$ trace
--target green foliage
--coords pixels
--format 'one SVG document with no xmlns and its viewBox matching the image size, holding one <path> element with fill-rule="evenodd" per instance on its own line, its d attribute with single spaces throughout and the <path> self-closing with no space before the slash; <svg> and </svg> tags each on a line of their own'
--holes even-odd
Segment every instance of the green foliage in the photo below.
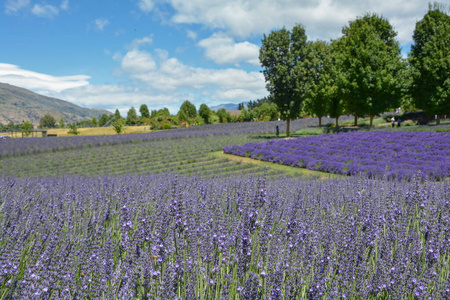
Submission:
<svg viewBox="0 0 450 300">
<path fill-rule="evenodd" d="M 188 119 L 192 119 L 196 117 L 197 115 L 197 111 L 195 105 L 190 102 L 191 101 L 185 100 L 180 107 L 179 114 L 183 112 Z M 187 121 L 186 119 L 185 121 Z"/>
<path fill-rule="evenodd" d="M 65 121 L 62 117 L 59 122 L 59 126 L 60 128 L 64 128 L 65 126 Z"/>
<path fill-rule="evenodd" d="M 120 118 L 112 122 L 113 130 L 118 134 L 122 133 L 125 129 L 125 120 L 122 118 Z"/>
<path fill-rule="evenodd" d="M 299 116 L 301 104 L 303 99 L 304 81 L 299 70 L 299 64 L 303 58 L 303 53 L 307 38 L 305 32 L 303 25 L 297 25 L 290 31 L 284 28 L 276 31 L 272 31 L 267 37 L 265 33 L 260 50 L 259 58 L 262 66 L 267 88 L 278 108 L 282 119 L 287 120 L 286 135 L 289 136 L 290 126 L 290 120 Z"/>
<path fill-rule="evenodd" d="M 333 103 L 334 98 L 336 98 L 336 86 L 334 82 L 335 78 L 333 70 L 335 60 L 334 57 L 335 56 L 330 45 L 322 41 L 317 41 L 313 42 L 308 42 L 305 48 L 304 57 L 300 70 L 305 78 L 305 98 L 303 110 L 308 114 L 316 116 L 319 118 L 319 126 L 321 126 L 321 118 L 330 114 L 330 107 Z"/>
<path fill-rule="evenodd" d="M 219 118 L 219 122 L 222 123 L 227 123 L 231 121 L 231 115 L 224 109 L 226 108 L 221 108 L 223 109 L 219 109 L 216 113 L 217 117 Z"/>
<path fill-rule="evenodd" d="M 99 126 L 103 126 L 107 123 L 109 119 L 108 115 L 104 114 L 103 113 L 99 120 L 98 124 Z"/>
<path fill-rule="evenodd" d="M 96 117 L 93 117 L 91 123 L 93 127 L 97 127 L 98 126 L 98 122 Z"/>
<path fill-rule="evenodd" d="M 405 64 L 401 56 L 399 44 L 395 38 L 397 34 L 387 19 L 374 14 L 367 14 L 346 25 L 342 31 L 344 35 L 338 43 L 339 60 L 341 64 L 342 72 L 340 84 L 345 107 L 347 112 L 355 116 L 355 125 L 357 125 L 357 118 L 368 114 L 371 118 L 391 108 L 399 107 L 405 82 L 404 73 Z"/>
<path fill-rule="evenodd" d="M 126 124 L 129 125 L 136 125 L 138 122 L 138 118 L 137 113 L 134 107 L 131 107 L 127 114 Z"/>
<path fill-rule="evenodd" d="M 40 118 L 39 127 L 42 128 L 52 128 L 56 127 L 56 121 L 54 117 L 48 114 L 47 113 L 44 117 Z"/>
<path fill-rule="evenodd" d="M 22 124 L 20 125 L 20 129 L 24 134 L 26 136 L 30 135 L 34 127 L 28 120 L 26 121 Z"/>
<path fill-rule="evenodd" d="M 116 109 L 114 115 L 115 118 L 118 119 L 122 118 L 120 113 L 118 109 Z"/>
<path fill-rule="evenodd" d="M 199 108 L 199 112 L 198 113 L 200 117 L 204 120 L 205 124 L 210 124 L 211 122 L 210 117 L 212 113 L 209 107 L 205 104 L 201 104 Z"/>
<path fill-rule="evenodd" d="M 444 12 L 442 6 L 435 3 L 433 7 L 430 5 L 429 10 L 426 14 L 423 19 L 417 22 L 413 37 L 414 42 L 409 57 L 409 61 L 413 69 L 411 92 L 412 98 L 416 107 L 423 109 L 430 115 L 438 115 L 437 123 L 439 124 L 441 114 L 450 114 L 450 15 Z"/>
<path fill-rule="evenodd" d="M 68 126 L 70 130 L 69 129 L 68 134 L 78 135 L 80 132 L 78 131 L 78 127 L 76 123 L 71 123 L 73 124 L 69 124 Z"/>
<path fill-rule="evenodd" d="M 145 118 L 150 118 L 150 113 L 147 105 L 146 104 L 142 104 L 140 107 L 139 111 L 142 117 Z"/>
</svg>

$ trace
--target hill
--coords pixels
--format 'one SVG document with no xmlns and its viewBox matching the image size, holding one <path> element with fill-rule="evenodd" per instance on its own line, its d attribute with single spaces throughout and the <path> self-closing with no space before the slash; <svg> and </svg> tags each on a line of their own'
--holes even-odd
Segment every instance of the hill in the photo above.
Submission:
<svg viewBox="0 0 450 300">
<path fill-rule="evenodd" d="M 29 120 L 33 125 L 38 125 L 40 118 L 47 114 L 51 115 L 58 121 L 62 118 L 68 123 L 91 119 L 103 114 L 112 114 L 109 111 L 101 109 L 90 109 L 81 107 L 66 101 L 37 94 L 26 89 L 7 84 L 0 83 L 0 123 L 5 125 L 12 121 L 16 124 Z"/>
</svg>

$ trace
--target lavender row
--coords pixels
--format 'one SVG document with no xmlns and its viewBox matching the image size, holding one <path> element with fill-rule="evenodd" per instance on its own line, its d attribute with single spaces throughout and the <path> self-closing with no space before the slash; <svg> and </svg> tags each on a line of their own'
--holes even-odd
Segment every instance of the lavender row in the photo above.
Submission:
<svg viewBox="0 0 450 300">
<path fill-rule="evenodd" d="M 183 137 L 239 133 L 245 134 L 252 133 L 274 132 L 277 125 L 282 129 L 286 123 L 282 121 L 273 121 L 271 122 L 253 122 L 239 123 L 219 124 L 196 126 L 185 128 L 148 133 L 121 135 L 89 136 L 60 137 L 54 138 L 26 138 L 8 139 L 0 142 L 0 156 L 6 156 L 21 155 L 25 153 L 37 153 L 45 151 L 54 151 L 93 146 L 109 145 L 142 141 Z M 317 117 L 309 119 L 302 119 L 291 121 L 291 131 L 318 125 Z"/>
<path fill-rule="evenodd" d="M 49 179 L 0 178 L 0 297 L 11 299 L 308 299 L 450 299 L 450 182 L 432 183 L 414 179 L 410 182 L 367 180 L 355 177 L 325 181 L 294 181 L 285 178 L 278 180 L 250 177 L 220 178 L 181 177 L 171 174 L 164 175 L 86 178 L 80 177 Z"/>
<path fill-rule="evenodd" d="M 421 172 L 422 176 L 434 179 L 440 179 L 450 176 L 450 134 L 446 132 L 438 133 L 434 132 L 370 131 L 320 135 L 273 141 L 262 143 L 248 143 L 241 146 L 237 145 L 225 147 L 224 152 L 230 154 L 245 156 L 270 162 L 332 173 L 348 175 L 363 174 L 370 177 L 382 177 L 402 179 L 411 178 L 414 173 Z"/>
<path fill-rule="evenodd" d="M 264 173 L 264 168 L 254 164 L 242 164 L 238 162 L 226 160 L 219 155 L 213 155 L 212 152 L 219 152 L 225 145 L 243 144 L 255 139 L 243 134 L 232 134 L 228 135 L 209 135 L 167 139 L 149 140 L 136 143 L 124 143 L 77 149 L 71 149 L 64 151 L 46 152 L 25 156 L 17 156 L 0 159 L 0 175 L 14 175 L 18 177 L 33 176 L 71 176 L 76 175 L 97 176 L 106 174 L 111 175 L 151 173 L 164 173 L 168 170 L 174 170 L 179 174 L 190 175 L 194 174 L 211 175 L 221 175 L 233 173 Z M 275 170 L 270 170 L 268 175 L 273 176 L 277 175 Z"/>
</svg>

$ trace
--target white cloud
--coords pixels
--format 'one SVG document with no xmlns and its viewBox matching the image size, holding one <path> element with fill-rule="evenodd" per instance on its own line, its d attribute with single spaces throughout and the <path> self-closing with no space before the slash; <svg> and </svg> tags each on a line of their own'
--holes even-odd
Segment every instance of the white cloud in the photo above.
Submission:
<svg viewBox="0 0 450 300">
<path fill-rule="evenodd" d="M 68 10 L 69 8 L 69 0 L 63 0 L 60 6 L 61 9 L 64 10 Z"/>
<path fill-rule="evenodd" d="M 137 77 L 139 74 L 143 74 L 154 71 L 156 68 L 156 63 L 150 54 L 146 52 L 137 50 L 136 49 L 128 52 L 122 60 L 121 66 L 124 71 L 131 74 L 136 74 Z"/>
<path fill-rule="evenodd" d="M 109 25 L 109 20 L 103 18 L 99 18 L 94 21 L 95 28 L 99 31 L 103 31 L 106 26 Z"/>
<path fill-rule="evenodd" d="M 51 91 L 58 92 L 68 89 L 84 86 L 89 84 L 88 80 L 90 77 L 85 75 L 63 76 L 53 76 L 35 72 L 22 69 L 16 65 L 0 63 L 0 82 L 8 83 L 14 85 L 34 90 L 39 89 L 43 89 Z"/>
<path fill-rule="evenodd" d="M 420 20 L 427 11 L 429 0 L 403 1 L 405 0 L 387 0 L 383 1 L 375 0 L 356 1 L 352 0 L 234 0 L 227 1 L 215 0 L 167 0 L 176 11 L 171 20 L 175 23 L 200 24 L 213 29 L 219 29 L 234 37 L 242 39 L 255 35 L 259 35 L 281 27 L 292 28 L 297 22 L 305 25 L 308 37 L 313 40 L 318 39 L 328 40 L 340 36 L 342 27 L 348 24 L 348 22 L 368 12 L 373 12 L 388 18 L 395 27 L 399 34 L 399 39 L 402 44 L 410 43 L 416 20 Z"/>
<path fill-rule="evenodd" d="M 139 9 L 145 13 L 148 13 L 152 11 L 154 7 L 154 4 L 152 0 L 139 0 L 138 3 L 138 5 Z"/>
<path fill-rule="evenodd" d="M 145 37 L 141 39 L 136 39 L 132 41 L 130 45 L 127 46 L 127 49 L 131 50 L 133 49 L 137 49 L 141 46 L 147 44 L 152 44 L 153 42 L 153 35 L 152 35 Z"/>
<path fill-rule="evenodd" d="M 50 5 L 45 5 L 35 4 L 32 9 L 31 12 L 35 15 L 39 17 L 50 18 L 54 17 L 54 16 L 58 15 L 59 11 L 58 8 L 55 7 Z"/>
<path fill-rule="evenodd" d="M 240 101 L 259 98 L 267 95 L 264 78 L 260 72 L 247 72 L 243 70 L 233 68 L 221 69 L 210 69 L 188 66 L 184 64 L 176 58 L 167 56 L 167 52 L 163 50 L 158 50 L 159 58 L 157 63 L 148 52 L 132 50 L 128 52 L 122 61 L 122 70 L 131 77 L 145 84 L 146 86 L 163 93 L 169 93 L 184 91 L 189 91 L 198 94 L 206 90 L 210 95 L 210 100 L 215 100 L 226 99 L 232 101 Z M 245 99 L 241 98 L 245 95 Z"/>
<path fill-rule="evenodd" d="M 7 0 L 6 4 L 5 5 L 5 12 L 8 14 L 15 13 L 28 6 L 29 6 L 30 2 L 30 0 Z"/>
<path fill-rule="evenodd" d="M 209 38 L 201 40 L 198 45 L 206 49 L 205 54 L 207 58 L 221 65 L 230 64 L 236 64 L 240 62 L 246 62 L 259 67 L 259 46 L 246 41 L 239 43 L 237 43 L 231 38 L 222 33 L 215 33 Z"/>
<path fill-rule="evenodd" d="M 187 30 L 186 33 L 187 31 L 187 37 L 193 40 L 196 40 L 198 35 L 197 34 L 197 33 L 191 30 Z"/>
</svg>

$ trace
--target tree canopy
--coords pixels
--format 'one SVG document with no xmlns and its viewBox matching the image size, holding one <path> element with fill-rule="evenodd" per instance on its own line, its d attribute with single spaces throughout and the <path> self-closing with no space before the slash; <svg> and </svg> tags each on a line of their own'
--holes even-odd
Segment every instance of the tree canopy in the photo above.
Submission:
<svg viewBox="0 0 450 300">
<path fill-rule="evenodd" d="M 145 118 L 150 118 L 150 112 L 147 105 L 146 104 L 142 104 L 140 107 L 139 111 L 142 117 Z"/>
<path fill-rule="evenodd" d="M 42 128 L 52 128 L 56 127 L 56 121 L 54 117 L 48 114 L 47 114 L 40 118 L 39 127 Z"/>
<path fill-rule="evenodd" d="M 424 110 L 428 115 L 438 115 L 437 123 L 440 124 L 440 114 L 450 114 L 450 15 L 442 10 L 442 6 L 435 4 L 431 6 L 423 19 L 417 22 L 413 36 L 413 43 L 409 57 L 409 61 L 412 67 L 412 80 L 411 93 L 415 106 Z"/>
<path fill-rule="evenodd" d="M 134 125 L 138 123 L 138 118 L 136 110 L 134 107 L 131 107 L 127 114 L 126 124 L 129 125 Z"/>
<path fill-rule="evenodd" d="M 403 88 L 405 82 L 403 72 L 405 65 L 402 59 L 399 44 L 396 38 L 396 33 L 388 20 L 375 14 L 367 14 L 346 25 L 342 30 L 343 36 L 338 42 L 339 60 L 343 70 L 340 85 L 346 111 L 355 116 L 355 126 L 359 116 L 370 115 L 370 126 L 374 116 L 392 108 L 399 106 Z"/>
<path fill-rule="evenodd" d="M 303 53 L 307 38 L 305 32 L 303 25 L 295 25 L 291 31 L 284 28 L 276 31 L 272 31 L 268 36 L 264 35 L 259 55 L 266 83 L 266 87 L 278 108 L 282 119 L 287 120 L 286 135 L 290 136 L 290 120 L 299 116 L 301 107 L 304 87 L 304 79 L 298 69 L 298 64 L 303 58 Z"/>
</svg>

